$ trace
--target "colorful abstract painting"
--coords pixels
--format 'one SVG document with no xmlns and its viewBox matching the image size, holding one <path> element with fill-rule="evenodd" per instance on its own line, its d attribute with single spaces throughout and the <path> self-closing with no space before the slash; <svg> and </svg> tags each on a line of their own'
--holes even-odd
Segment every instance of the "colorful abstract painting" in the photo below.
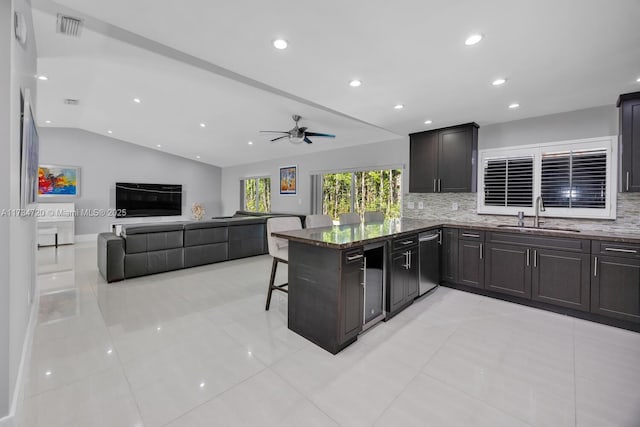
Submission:
<svg viewBox="0 0 640 427">
<path fill-rule="evenodd" d="M 79 195 L 79 167 L 44 165 L 40 165 L 38 172 L 38 193 L 40 197 L 64 196 L 73 197 Z"/>
<path fill-rule="evenodd" d="M 296 184 L 297 166 L 288 166 L 286 167 L 280 167 L 280 194 L 287 195 L 296 195 Z"/>
</svg>

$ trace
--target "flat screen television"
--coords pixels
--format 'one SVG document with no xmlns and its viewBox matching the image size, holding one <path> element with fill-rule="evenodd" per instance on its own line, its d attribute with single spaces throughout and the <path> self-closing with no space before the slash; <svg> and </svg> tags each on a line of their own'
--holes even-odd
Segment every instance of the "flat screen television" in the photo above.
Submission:
<svg viewBox="0 0 640 427">
<path fill-rule="evenodd" d="M 182 185 L 162 184 L 124 183 L 116 183 L 116 217 L 120 218 L 129 217 L 172 216 L 177 216 L 182 215 Z"/>
</svg>

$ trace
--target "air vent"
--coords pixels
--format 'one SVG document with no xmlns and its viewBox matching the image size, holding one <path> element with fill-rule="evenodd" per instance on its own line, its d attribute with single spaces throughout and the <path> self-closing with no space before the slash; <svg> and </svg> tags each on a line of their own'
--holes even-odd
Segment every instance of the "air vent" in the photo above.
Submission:
<svg viewBox="0 0 640 427">
<path fill-rule="evenodd" d="M 77 99 L 71 99 L 69 98 L 64 100 L 64 104 L 69 105 L 77 105 L 79 104 L 79 100 Z"/>
<path fill-rule="evenodd" d="M 57 17 L 57 25 L 56 29 L 58 33 L 73 37 L 79 37 L 82 26 L 82 22 L 80 19 L 58 14 Z"/>
</svg>

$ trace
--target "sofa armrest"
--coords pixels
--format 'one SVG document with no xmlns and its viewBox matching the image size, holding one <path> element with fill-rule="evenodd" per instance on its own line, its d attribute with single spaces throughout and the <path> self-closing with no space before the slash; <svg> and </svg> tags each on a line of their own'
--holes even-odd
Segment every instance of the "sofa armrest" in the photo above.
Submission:
<svg viewBox="0 0 640 427">
<path fill-rule="evenodd" d="M 124 279 L 124 260 L 125 254 L 124 239 L 112 233 L 100 233 L 97 238 L 97 256 L 98 268 L 103 278 L 110 283 Z"/>
</svg>

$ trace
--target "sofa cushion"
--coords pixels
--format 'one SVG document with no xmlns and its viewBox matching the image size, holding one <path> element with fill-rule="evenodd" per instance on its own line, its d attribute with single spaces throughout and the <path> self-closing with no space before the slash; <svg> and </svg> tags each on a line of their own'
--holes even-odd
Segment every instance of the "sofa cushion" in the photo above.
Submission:
<svg viewBox="0 0 640 427">
<path fill-rule="evenodd" d="M 184 230 L 185 247 L 189 247 L 223 242 L 227 242 L 228 238 L 228 227 L 223 227 L 203 228 L 197 229 Z"/>
<path fill-rule="evenodd" d="M 129 234 L 125 236 L 125 251 L 127 254 L 131 254 L 170 249 L 181 248 L 183 247 L 183 236 L 184 232 L 181 228 L 179 231 L 155 232 L 151 232 L 143 234 Z"/>
<path fill-rule="evenodd" d="M 225 242 L 204 245 L 185 247 L 185 267 L 189 267 L 208 264 L 228 260 L 228 244 L 225 240 Z"/>
<path fill-rule="evenodd" d="M 225 219 L 214 219 L 210 220 L 206 220 L 189 222 L 184 224 L 184 229 L 187 230 L 203 229 L 214 228 L 226 227 L 228 225 L 228 221 Z"/>
<path fill-rule="evenodd" d="M 162 232 L 177 231 L 182 230 L 187 223 L 185 222 L 170 222 L 168 223 L 162 223 L 152 224 L 148 223 L 146 224 L 135 224 L 123 225 L 121 235 L 126 236 L 137 234 L 153 233 L 158 232 Z"/>
</svg>

